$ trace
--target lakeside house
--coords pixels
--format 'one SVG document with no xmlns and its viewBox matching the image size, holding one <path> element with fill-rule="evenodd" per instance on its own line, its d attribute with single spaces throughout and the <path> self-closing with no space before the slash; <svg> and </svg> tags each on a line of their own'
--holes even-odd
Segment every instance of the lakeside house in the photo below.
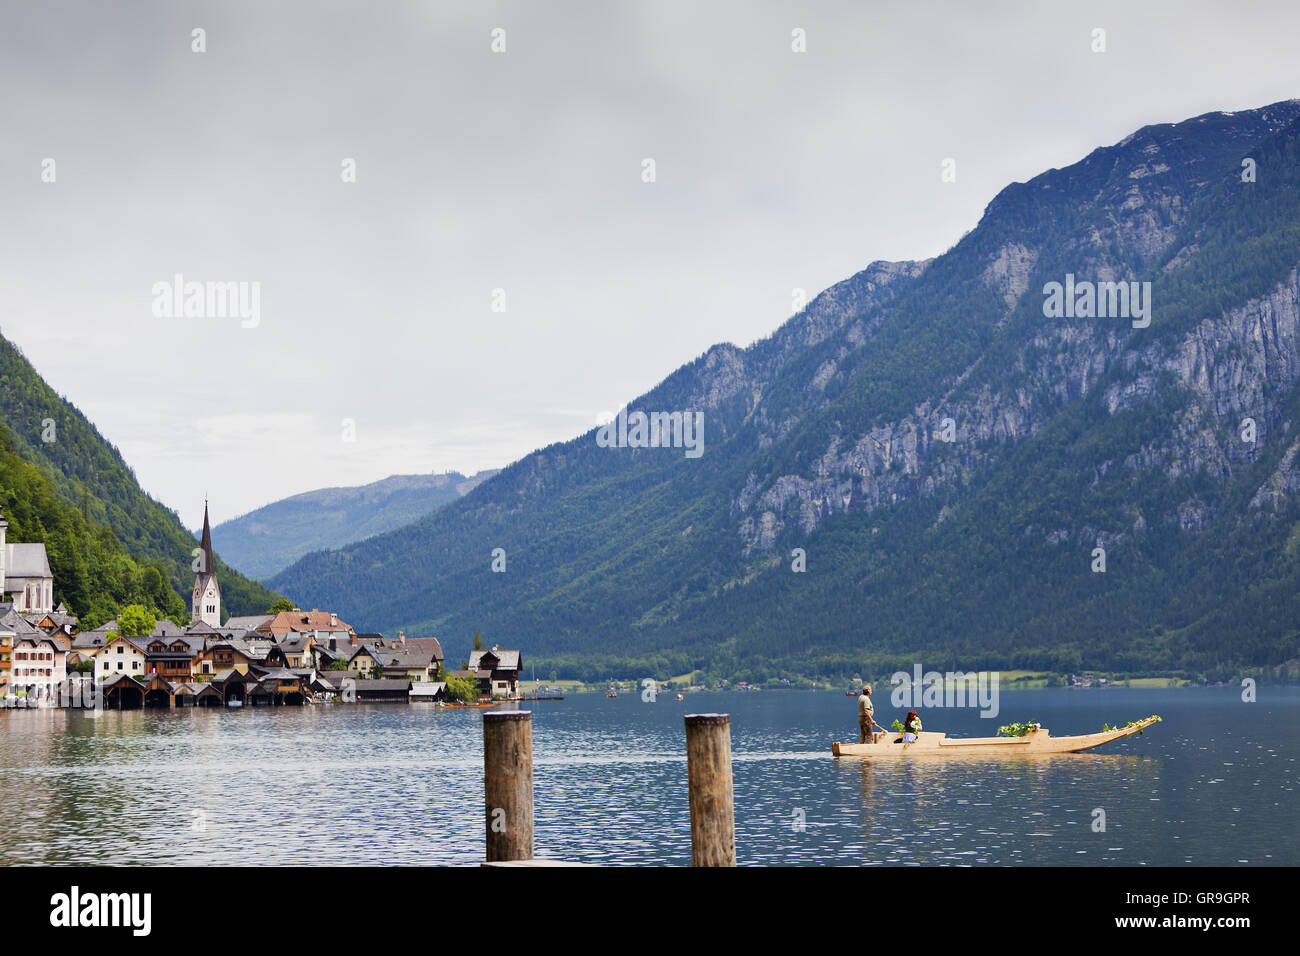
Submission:
<svg viewBox="0 0 1300 956">
<path fill-rule="evenodd" d="M 394 639 L 387 639 L 379 635 L 359 635 L 358 640 L 362 642 L 348 660 L 348 667 L 358 671 L 366 678 L 406 679 L 412 682 L 429 682 L 435 679 L 444 660 L 441 644 L 436 638 L 408 639 L 403 631 Z"/>
<path fill-rule="evenodd" d="M 146 672 L 147 654 L 139 642 L 143 640 L 118 636 L 110 639 L 101 647 L 88 653 L 94 660 L 94 673 L 97 680 L 102 683 L 120 676 L 129 676 L 142 675 Z"/>
<path fill-rule="evenodd" d="M 26 687 L 29 699 L 51 700 L 57 697 L 57 689 L 67 678 L 66 667 L 67 645 L 60 637 L 48 636 L 39 631 L 34 635 L 17 636 L 13 643 L 13 655 L 11 680 L 14 685 Z"/>
<path fill-rule="evenodd" d="M 502 649 L 494 645 L 490 649 L 472 651 L 468 663 L 468 671 L 477 680 L 480 696 L 493 697 L 514 697 L 518 695 L 518 682 L 522 659 L 519 651 Z"/>
</svg>

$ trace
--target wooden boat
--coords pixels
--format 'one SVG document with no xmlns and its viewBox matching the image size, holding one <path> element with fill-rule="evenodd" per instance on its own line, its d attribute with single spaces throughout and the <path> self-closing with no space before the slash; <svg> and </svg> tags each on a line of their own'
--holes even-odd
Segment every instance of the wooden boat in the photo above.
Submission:
<svg viewBox="0 0 1300 956">
<path fill-rule="evenodd" d="M 861 744 L 834 742 L 832 748 L 833 756 L 955 756 L 968 754 L 997 755 L 1033 755 L 1083 752 L 1138 732 L 1158 721 L 1160 717 L 1152 716 L 1121 728 L 1090 734 L 1053 738 L 1047 728 L 1040 728 L 1021 737 L 948 738 L 945 733 L 922 731 L 914 742 L 903 744 L 899 732 L 877 733 L 875 743 Z"/>
</svg>

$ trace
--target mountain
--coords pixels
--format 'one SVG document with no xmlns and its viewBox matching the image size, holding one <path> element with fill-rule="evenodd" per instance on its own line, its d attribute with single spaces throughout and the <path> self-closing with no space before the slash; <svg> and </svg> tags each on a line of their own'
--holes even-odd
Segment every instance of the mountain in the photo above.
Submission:
<svg viewBox="0 0 1300 956">
<path fill-rule="evenodd" d="M 919 661 L 936 669 L 1020 668 L 1229 675 L 1294 659 L 1300 648 L 1300 101 L 1150 126 L 1069 166 L 1002 189 L 971 232 L 934 261 L 875 264 L 824 292 L 768 338 L 747 349 L 718 344 L 628 405 L 631 410 L 701 412 L 706 452 L 694 459 L 675 448 L 601 448 L 596 431 L 531 453 L 467 496 L 404 528 L 298 562 L 270 582 L 308 606 L 327 606 L 383 629 L 431 630 L 452 643 L 476 632 L 575 676 L 681 673 L 694 666 L 757 680 L 786 673 L 881 673 Z M 1057 314 L 1053 285 L 1133 281 L 1150 318 Z M 504 574 L 490 570 L 498 547 L 507 555 Z M 1120 305 L 1116 286 L 1105 297 L 1113 313 Z"/>
<path fill-rule="evenodd" d="M 194 578 L 192 563 L 197 540 L 182 524 L 177 514 L 145 494 L 117 449 L 105 440 L 79 410 L 50 389 L 14 344 L 0 336 L 0 467 L 0 510 L 11 520 L 10 540 L 45 540 L 55 578 L 55 595 L 89 627 L 109 619 L 123 603 L 152 603 L 158 610 L 187 617 Z M 244 577 L 218 558 L 217 567 L 225 612 L 233 616 L 265 612 L 278 596 L 262 585 Z M 163 591 L 170 589 L 181 603 L 168 602 Z"/>
<path fill-rule="evenodd" d="M 266 579 L 312 551 L 338 547 L 404 526 L 464 495 L 498 472 L 490 469 L 468 477 L 458 473 L 393 476 L 364 486 L 323 489 L 292 496 L 216 526 L 213 531 L 227 559 L 257 579 Z"/>
</svg>

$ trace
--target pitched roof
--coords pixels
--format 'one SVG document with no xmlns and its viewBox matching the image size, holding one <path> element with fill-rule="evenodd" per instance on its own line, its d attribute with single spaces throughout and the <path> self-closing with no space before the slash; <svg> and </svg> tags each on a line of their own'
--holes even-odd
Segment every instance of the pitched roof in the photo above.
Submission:
<svg viewBox="0 0 1300 956">
<path fill-rule="evenodd" d="M 380 647 L 398 651 L 407 650 L 417 650 L 422 653 L 426 653 L 441 660 L 445 658 L 441 644 L 436 637 L 413 638 L 386 638 L 381 635 L 358 635 L 359 639 L 364 639 L 364 643 L 370 643 Z"/>
<path fill-rule="evenodd" d="M 271 668 L 265 670 L 261 676 L 263 680 L 292 680 L 297 679 L 300 675 L 292 670 L 285 668 Z"/>
<path fill-rule="evenodd" d="M 373 691 L 394 690 L 407 690 L 411 685 L 411 681 L 404 679 L 360 679 L 355 682 L 357 692 L 369 690 Z"/>
<path fill-rule="evenodd" d="M 39 635 L 44 636 L 44 632 L 30 623 L 24 616 L 11 609 L 0 618 L 0 629 L 13 633 L 17 638 Z"/>
<path fill-rule="evenodd" d="M 341 690 L 344 679 L 349 679 L 355 682 L 358 678 L 358 673 L 354 671 L 318 671 L 314 683 L 319 686 L 335 690 Z"/>
<path fill-rule="evenodd" d="M 497 669 L 508 670 L 518 670 L 520 666 L 520 652 L 516 650 L 509 650 L 497 648 L 489 648 L 479 651 L 472 651 L 469 658 L 469 670 L 480 670 L 480 662 L 483 657 L 490 654 L 497 659 Z"/>
<path fill-rule="evenodd" d="M 279 612 L 267 622 L 259 626 L 259 630 L 268 631 L 276 636 L 287 634 L 294 630 L 319 630 L 352 633 L 354 629 L 331 613 L 317 610 L 307 611 L 296 610 Z"/>
<path fill-rule="evenodd" d="M 44 543 L 7 543 L 5 570 L 7 578 L 53 578 Z"/>
<path fill-rule="evenodd" d="M 115 620 L 99 628 L 87 631 L 82 631 L 74 635 L 72 643 L 74 648 L 93 649 L 104 645 L 108 640 L 107 634 L 111 630 L 115 629 L 119 626 Z"/>
<path fill-rule="evenodd" d="M 397 650 L 384 650 L 385 658 L 382 662 L 384 668 L 424 669 L 430 666 L 432 659 L 429 654 L 416 650 Z"/>
<path fill-rule="evenodd" d="M 278 646 L 284 651 L 288 653 L 296 653 L 305 651 L 312 640 L 311 635 L 294 632 L 279 641 Z"/>
<path fill-rule="evenodd" d="M 254 630 L 272 620 L 273 615 L 254 615 L 250 616 L 230 617 L 226 622 L 226 628 L 237 628 L 249 630 Z"/>
</svg>

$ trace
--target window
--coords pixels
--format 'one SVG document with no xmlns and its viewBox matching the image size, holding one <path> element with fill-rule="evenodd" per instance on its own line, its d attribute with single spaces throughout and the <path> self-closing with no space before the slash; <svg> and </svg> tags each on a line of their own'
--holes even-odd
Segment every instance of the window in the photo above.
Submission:
<svg viewBox="0 0 1300 956">
<path fill-rule="evenodd" d="M 124 645 L 119 644 L 117 647 L 117 653 L 121 654 L 124 653 Z"/>
</svg>

